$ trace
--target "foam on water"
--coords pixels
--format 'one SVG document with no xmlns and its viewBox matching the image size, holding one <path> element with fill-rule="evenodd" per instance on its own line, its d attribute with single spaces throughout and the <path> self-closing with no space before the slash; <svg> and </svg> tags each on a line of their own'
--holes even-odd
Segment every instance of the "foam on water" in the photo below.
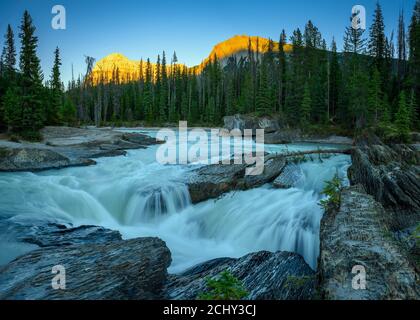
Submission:
<svg viewBox="0 0 420 320">
<path fill-rule="evenodd" d="M 282 250 L 296 252 L 302 255 L 311 267 L 315 269 L 319 250 L 319 226 L 323 211 L 318 204 L 324 181 L 331 179 L 337 171 L 343 179 L 350 164 L 350 157 L 344 155 L 334 156 L 326 159 L 303 163 L 304 180 L 295 188 L 286 190 L 276 189 L 268 185 L 260 188 L 242 192 L 233 192 L 216 201 L 211 200 L 195 205 L 191 205 L 187 187 L 181 182 L 187 170 L 191 170 L 191 166 L 164 166 L 157 163 L 155 157 L 157 145 L 148 149 L 130 151 L 126 157 L 100 159 L 96 167 L 72 168 L 35 174 L 31 173 L 14 173 L 0 174 L 0 217 L 17 216 L 21 219 L 34 217 L 71 223 L 77 226 L 87 224 L 98 225 L 120 231 L 124 238 L 157 236 L 165 240 L 172 253 L 173 262 L 169 272 L 179 272 L 200 262 L 219 257 L 239 257 L 251 252 L 263 250 L 275 251 Z M 0 263 L 5 263 L 25 251 L 5 235 L 0 235 Z M 288 145 L 288 151 L 315 149 L 313 145 Z M 270 152 L 285 152 L 285 146 L 267 146 L 266 150 Z"/>
</svg>

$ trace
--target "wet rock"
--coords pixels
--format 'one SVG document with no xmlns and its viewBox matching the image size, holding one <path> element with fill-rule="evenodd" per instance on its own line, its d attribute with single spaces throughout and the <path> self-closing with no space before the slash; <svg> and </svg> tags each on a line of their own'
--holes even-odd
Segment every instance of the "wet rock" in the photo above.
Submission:
<svg viewBox="0 0 420 320">
<path fill-rule="evenodd" d="M 130 142 L 138 145 L 145 146 L 143 147 L 148 146 L 166 143 L 163 141 L 161 141 L 146 135 L 138 133 L 127 133 L 122 135 L 122 140 Z"/>
<path fill-rule="evenodd" d="M 189 173 L 186 179 L 192 203 L 198 203 L 210 199 L 217 198 L 225 193 L 237 190 L 246 190 L 259 187 L 274 180 L 282 171 L 286 164 L 285 158 L 281 156 L 267 156 L 265 160 L 264 170 L 262 174 L 258 175 L 246 175 L 247 164 L 235 165 L 211 165 L 196 169 Z"/>
<path fill-rule="evenodd" d="M 387 227 L 387 214 L 381 205 L 371 196 L 366 194 L 361 186 L 355 186 L 345 189 L 342 193 L 341 206 L 338 212 L 327 212 L 322 220 L 320 233 L 321 249 L 319 260 L 319 276 L 321 297 L 325 299 L 340 300 L 351 300 L 416 299 L 420 297 L 419 277 L 415 269 Z M 364 266 L 366 273 L 366 290 L 354 290 L 351 282 L 355 276 L 352 272 L 353 266 Z"/>
<path fill-rule="evenodd" d="M 44 144 L 27 142 L 19 144 L 6 141 L 0 141 L 0 171 L 14 172 L 17 171 L 38 171 L 54 169 L 59 169 L 74 166 L 85 166 L 97 164 L 93 159 L 104 157 L 113 157 L 127 155 L 125 150 L 144 149 L 152 145 L 164 143 L 164 141 L 159 141 L 146 135 L 137 133 L 129 133 L 125 134 L 120 132 L 107 129 L 100 129 L 92 128 L 88 129 L 61 127 L 46 127 L 41 131 L 44 138 Z"/>
<path fill-rule="evenodd" d="M 238 115 L 224 117 L 224 128 L 230 131 L 237 129 L 244 131 L 245 129 L 249 129 L 253 130 L 255 135 L 255 130 L 259 129 L 263 129 L 267 133 L 275 132 L 280 128 L 279 121 L 280 120 L 268 117 L 258 117 L 254 116 L 244 115 L 236 114 Z"/>
<path fill-rule="evenodd" d="M 273 185 L 278 188 L 285 189 L 287 189 L 295 187 L 304 181 L 304 173 L 301 167 L 301 166 L 294 164 L 288 164 L 284 169 L 280 175 L 274 180 Z"/>
<path fill-rule="evenodd" d="M 101 227 L 93 226 L 82 226 L 73 228 L 54 223 L 49 223 L 44 225 L 33 226 L 18 235 L 17 239 L 20 241 L 36 245 L 40 247 L 56 247 L 74 245 L 108 243 L 122 240 L 121 236 L 119 232 L 106 229 Z"/>
<path fill-rule="evenodd" d="M 246 299 L 255 300 L 307 300 L 312 299 L 315 289 L 315 272 L 307 265 L 302 257 L 294 253 L 282 252 L 273 253 L 262 251 L 264 252 L 253 253 L 239 259 L 231 259 L 225 258 L 209 261 L 194 267 L 179 275 L 174 275 L 170 276 L 167 287 L 167 294 L 169 299 L 182 300 L 187 299 L 197 299 L 197 296 L 207 290 L 206 281 L 207 276 L 211 278 L 216 276 L 227 269 L 236 277 L 243 282 L 244 286 L 249 294 Z"/>
<path fill-rule="evenodd" d="M 392 229 L 399 230 L 407 228 L 417 224 L 420 219 L 420 152 L 412 146 L 406 145 L 385 145 L 376 137 L 369 136 L 358 141 L 357 146 L 352 153 L 352 165 L 349 170 L 349 177 L 352 184 L 361 184 L 369 194 L 373 195 L 375 199 L 381 203 L 385 208 L 393 213 L 393 217 L 389 219 Z"/>
<path fill-rule="evenodd" d="M 44 170 L 57 169 L 74 166 L 86 166 L 95 164 L 94 160 L 86 159 L 70 159 L 55 151 L 47 149 L 23 148 L 0 148 L 0 172 L 33 171 L 40 171 Z"/>
<path fill-rule="evenodd" d="M 59 247 L 48 247 L 33 251 L 13 261 L 0 269 L 0 300 L 6 300 L 128 300 L 137 300 L 160 299 L 164 297 L 163 288 L 167 278 L 167 269 L 171 261 L 170 252 L 162 240 L 155 238 L 141 238 L 125 241 L 116 241 L 108 243 L 74 245 Z M 52 285 L 52 268 L 58 265 L 65 266 L 66 286 L 65 290 L 53 290 Z"/>
<path fill-rule="evenodd" d="M 271 133 L 265 134 L 265 140 L 264 138 L 266 144 L 277 144 L 302 143 L 318 143 L 327 144 L 348 145 L 352 145 L 354 141 L 350 138 L 342 136 L 330 135 L 332 136 L 324 136 L 312 135 L 304 134 L 301 130 L 297 129 L 282 128 L 282 129 L 276 131 Z"/>
</svg>

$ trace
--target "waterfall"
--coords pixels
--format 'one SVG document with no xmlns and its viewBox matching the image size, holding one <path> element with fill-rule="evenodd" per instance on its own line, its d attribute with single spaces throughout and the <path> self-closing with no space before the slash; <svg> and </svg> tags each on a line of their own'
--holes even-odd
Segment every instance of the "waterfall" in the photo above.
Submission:
<svg viewBox="0 0 420 320">
<path fill-rule="evenodd" d="M 191 204 L 190 196 L 187 187 L 182 184 L 173 184 L 175 185 L 159 186 L 148 186 L 134 193 L 129 200 L 127 205 L 127 209 L 124 216 L 124 223 L 128 225 L 137 223 L 138 222 L 150 222 L 167 214 L 174 214 L 180 212 Z"/>
<path fill-rule="evenodd" d="M 154 162 L 155 149 L 133 150 L 125 157 L 99 159 L 97 167 L 73 168 L 34 174 L 30 173 L 14 173 L 0 174 L 0 217 L 15 216 L 20 219 L 31 218 L 65 221 L 74 225 L 97 225 L 120 231 L 125 239 L 145 236 L 159 237 L 166 242 L 172 253 L 170 272 L 180 272 L 198 263 L 221 257 L 240 257 L 248 253 L 264 250 L 275 251 L 282 250 L 296 252 L 302 255 L 310 266 L 315 270 L 319 251 L 319 225 L 323 213 L 318 203 L 322 197 L 320 193 L 326 180 L 331 179 L 337 172 L 346 181 L 346 171 L 350 164 L 350 156 L 343 155 L 301 164 L 304 177 L 297 187 L 285 190 L 276 189 L 269 185 L 252 190 L 230 193 L 217 200 L 211 200 L 195 205 L 191 204 L 188 189 L 182 182 L 188 167 L 180 166 L 164 166 Z M 13 258 L 21 252 L 13 245 L 7 246 L 8 239 L 0 235 L 0 248 L 9 248 L 0 253 L 0 263 Z M 289 145 L 288 150 L 305 150 L 314 146 Z M 279 151 L 283 146 L 267 146 L 266 150 Z"/>
</svg>

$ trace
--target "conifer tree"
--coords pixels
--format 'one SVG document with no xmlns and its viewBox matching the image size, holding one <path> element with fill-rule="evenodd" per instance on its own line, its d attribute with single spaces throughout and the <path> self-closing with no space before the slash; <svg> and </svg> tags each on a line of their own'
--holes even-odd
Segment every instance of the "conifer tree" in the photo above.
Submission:
<svg viewBox="0 0 420 320">
<path fill-rule="evenodd" d="M 61 64 L 60 53 L 58 46 L 54 53 L 54 64 L 52 70 L 51 78 L 50 82 L 51 90 L 51 100 L 49 104 L 49 107 L 46 113 L 47 117 L 47 123 L 51 125 L 56 125 L 59 121 L 59 112 L 62 106 L 63 95 L 61 78 L 60 77 L 60 68 Z"/>
<path fill-rule="evenodd" d="M 331 58 L 329 72 L 329 79 L 328 83 L 329 87 L 328 92 L 328 103 L 329 107 L 328 109 L 327 116 L 328 120 L 332 120 L 336 117 L 337 113 L 342 111 L 337 109 L 339 109 L 340 98 L 341 84 L 342 77 L 341 68 L 337 51 L 337 45 L 334 39 L 333 39 L 331 47 Z"/>
<path fill-rule="evenodd" d="M 409 136 L 410 130 L 410 112 L 408 108 L 406 99 L 406 95 L 404 91 L 402 91 L 399 96 L 398 111 L 395 117 L 395 124 L 399 134 L 403 140 L 407 140 Z"/>
<path fill-rule="evenodd" d="M 278 67 L 279 73 L 279 83 L 278 87 L 279 97 L 279 103 L 278 101 L 280 112 L 284 112 L 286 97 L 287 74 L 287 61 L 285 52 L 284 48 L 286 44 L 287 39 L 285 30 L 283 30 L 281 34 L 279 44 L 278 59 L 279 69 Z"/>
<path fill-rule="evenodd" d="M 7 77 L 9 81 L 12 81 L 14 76 L 16 65 L 16 52 L 14 38 L 14 34 L 12 29 L 10 25 L 8 25 L 7 30 L 7 32 L 5 38 L 5 46 L 4 61 L 3 61 L 6 74 L 6 78 Z"/>
<path fill-rule="evenodd" d="M 301 125 L 305 128 L 310 122 L 310 118 L 311 110 L 312 106 L 310 105 L 312 104 L 311 97 L 310 88 L 308 82 L 306 82 L 304 88 L 303 96 L 302 101 L 300 108 L 300 121 Z"/>
<path fill-rule="evenodd" d="M 164 51 L 162 55 L 161 72 L 161 86 L 160 90 L 159 107 L 159 118 L 161 122 L 163 122 L 167 120 L 168 112 L 168 78 L 167 73 L 166 56 Z"/>
<path fill-rule="evenodd" d="M 45 119 L 45 109 L 43 106 L 44 98 L 42 95 L 42 85 L 43 77 L 40 66 L 40 61 L 36 54 L 38 39 L 35 35 L 36 28 L 33 24 L 32 19 L 28 11 L 25 10 L 19 36 L 21 40 L 20 63 L 21 79 L 19 85 L 21 92 L 20 100 L 21 112 L 21 122 L 19 127 L 13 127 L 22 132 L 30 138 L 39 138 L 38 131 L 43 127 Z"/>
</svg>

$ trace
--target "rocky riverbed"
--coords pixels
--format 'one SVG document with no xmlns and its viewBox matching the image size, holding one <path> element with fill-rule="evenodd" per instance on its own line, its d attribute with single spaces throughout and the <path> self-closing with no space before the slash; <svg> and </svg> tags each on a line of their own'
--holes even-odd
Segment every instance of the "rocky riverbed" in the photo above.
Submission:
<svg viewBox="0 0 420 320">
<path fill-rule="evenodd" d="M 146 148 L 151 145 L 163 143 L 146 135 L 135 133 L 123 133 L 109 129 L 100 129 L 92 128 L 88 129 L 61 127 L 47 127 L 42 130 L 43 141 L 38 143 L 18 142 L 13 142 L 5 140 L 0 140 L 0 172 L 33 171 L 40 171 L 54 169 L 58 169 L 75 166 L 87 166 L 95 164 L 94 158 L 120 156 L 127 154 L 125 150 Z"/>
<path fill-rule="evenodd" d="M 205 290 L 205 278 L 215 276 L 226 269 L 242 281 L 249 294 L 247 299 L 420 299 L 418 247 L 412 237 L 413 231 L 419 222 L 419 152 L 415 145 L 387 145 L 372 136 L 358 139 L 352 154 L 353 164 L 349 173 L 352 186 L 342 191 L 340 209 L 327 211 L 322 220 L 320 234 L 320 253 L 317 271 L 312 270 L 299 254 L 287 252 L 254 252 L 239 258 L 220 258 L 201 263 L 179 274 L 168 274 L 172 258 L 166 243 L 158 238 L 139 238 L 124 240 L 119 232 L 96 226 L 74 226 L 63 221 L 19 218 L 5 215 L 0 218 L 0 232 L 9 234 L 15 241 L 30 246 L 21 256 L 0 268 L 0 299 L 186 299 L 194 299 Z M 79 165 L 91 165 L 94 157 L 123 155 L 126 149 L 146 148 L 160 142 L 141 134 L 129 134 L 100 129 L 47 128 L 44 132 L 44 142 L 37 144 L 0 142 L 0 171 L 35 171 Z M 191 170 L 185 178 L 193 204 L 219 197 L 230 191 L 253 189 L 269 183 L 275 188 L 293 188 L 302 178 L 301 168 L 281 155 L 266 156 L 264 174 L 254 177 L 244 175 L 246 165 L 220 165 L 206 166 Z M 58 291 L 51 288 L 51 268 L 56 265 L 65 265 L 68 279 L 68 290 Z M 355 290 L 352 286 L 353 266 L 363 266 L 367 274 L 367 290 Z"/>
</svg>

